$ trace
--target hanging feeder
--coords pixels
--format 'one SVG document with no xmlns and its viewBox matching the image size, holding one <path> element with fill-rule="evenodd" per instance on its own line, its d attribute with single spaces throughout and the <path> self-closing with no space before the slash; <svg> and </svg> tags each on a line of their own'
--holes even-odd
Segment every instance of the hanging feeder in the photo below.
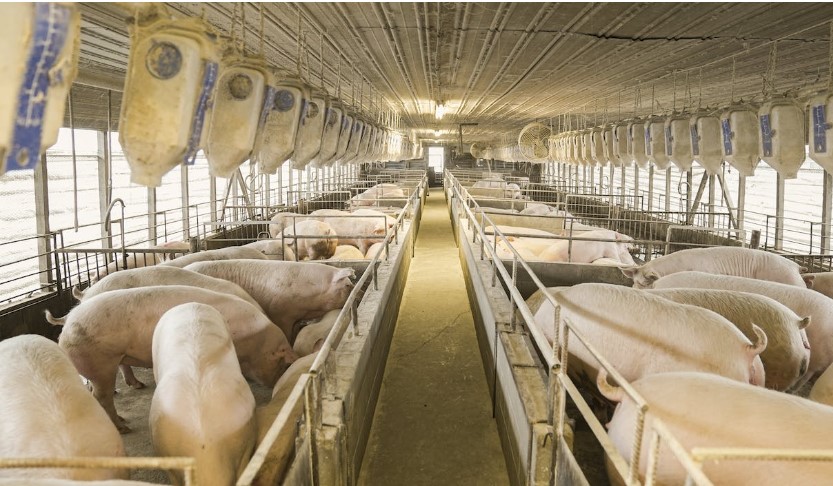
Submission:
<svg viewBox="0 0 833 486">
<path fill-rule="evenodd" d="M 648 158 L 646 154 L 646 122 L 637 119 L 628 123 L 627 127 L 628 133 L 628 156 L 639 168 L 648 168 Z"/>
<path fill-rule="evenodd" d="M 181 163 L 193 163 L 198 150 L 204 147 L 208 131 L 207 125 L 218 76 L 219 62 L 215 36 L 208 33 L 206 25 L 198 19 L 188 18 L 174 20 L 158 17 L 143 23 L 140 16 L 139 24 L 129 24 L 131 43 L 119 124 L 119 141 L 131 171 L 131 182 L 151 187 L 161 186 L 162 176 Z"/>
<path fill-rule="evenodd" d="M 253 149 L 263 105 L 269 73 L 264 62 L 258 59 L 243 58 L 234 51 L 224 57 L 211 114 L 205 151 L 209 164 L 209 172 L 213 177 L 230 178 L 240 165 L 250 157 Z"/>
<path fill-rule="evenodd" d="M 808 119 L 807 124 L 809 131 L 809 157 L 813 160 L 829 173 L 833 171 L 833 122 L 831 122 L 831 114 L 833 114 L 833 95 L 826 92 L 815 94 L 809 99 L 807 106 L 807 115 Z"/>
<path fill-rule="evenodd" d="M 666 170 L 670 165 L 670 161 L 666 151 L 665 120 L 663 117 L 651 117 L 646 121 L 645 130 L 645 152 L 649 162 L 653 163 L 657 169 Z"/>
<path fill-rule="evenodd" d="M 357 158 L 359 149 L 365 128 L 365 122 L 361 119 L 359 115 L 354 115 L 354 118 L 346 152 L 344 156 L 341 160 L 342 163 L 347 163 L 351 162 Z"/>
<path fill-rule="evenodd" d="M 347 153 L 353 125 L 355 117 L 350 113 L 345 113 L 342 117 L 341 127 L 339 134 L 339 141 L 336 153 L 333 159 L 335 161 L 342 161 Z"/>
<path fill-rule="evenodd" d="M 759 161 L 759 129 L 756 111 L 746 105 L 732 105 L 721 114 L 721 142 L 723 159 L 737 169 L 741 176 L 753 176 Z"/>
<path fill-rule="evenodd" d="M 715 174 L 720 173 L 723 159 L 721 141 L 721 126 L 719 117 L 713 115 L 700 113 L 692 115 L 689 121 L 692 155 L 693 159 L 703 167 L 710 174 Z"/>
<path fill-rule="evenodd" d="M 759 144 L 759 153 L 762 160 L 780 174 L 784 179 L 794 179 L 805 158 L 805 141 L 804 114 L 802 108 L 792 100 L 785 98 L 774 98 L 764 103 L 758 111 L 758 115 L 760 131 Z"/>
<path fill-rule="evenodd" d="M 595 127 L 590 131 L 591 135 L 591 156 L 595 163 L 594 165 L 600 165 L 602 166 L 607 164 L 608 160 L 604 153 L 605 148 L 603 136 L 604 130 L 602 127 Z"/>
<path fill-rule="evenodd" d="M 581 146 L 583 137 L 580 131 L 574 131 L 572 137 L 572 146 L 573 158 L 577 166 L 585 165 L 584 156 Z"/>
<path fill-rule="evenodd" d="M 344 114 L 344 110 L 341 104 L 334 100 L 329 100 L 327 106 L 325 116 L 325 121 L 322 133 L 320 149 L 318 154 L 310 163 L 311 166 L 317 168 L 331 165 L 337 152 L 342 123 L 342 118 Z"/>
<path fill-rule="evenodd" d="M 680 171 L 685 172 L 691 169 L 693 162 L 690 127 L 690 117 L 682 114 L 669 115 L 664 124 L 666 153 L 671 163 L 678 167 Z"/>
<path fill-rule="evenodd" d="M 605 162 L 605 164 L 609 162 L 613 165 L 619 164 L 614 155 L 614 141 L 615 133 L 614 135 L 615 125 L 613 124 L 609 124 L 604 127 L 602 132 L 603 150 L 603 155 Z"/>
<path fill-rule="evenodd" d="M 591 166 L 591 167 L 596 165 L 596 161 L 593 157 L 592 152 L 593 139 L 592 138 L 592 129 L 586 129 L 582 131 L 582 135 L 581 146 L 583 158 L 585 165 Z"/>
<path fill-rule="evenodd" d="M 270 85 L 267 89 L 264 104 L 264 112 L 254 151 L 254 158 L 257 162 L 261 172 L 269 174 L 275 174 L 280 166 L 291 157 L 294 151 L 297 133 L 304 101 L 309 97 L 309 88 L 297 78 L 284 78 Z"/>
<path fill-rule="evenodd" d="M 295 149 L 292 159 L 292 167 L 299 170 L 304 168 L 320 151 L 327 107 L 327 101 L 324 93 L 318 90 L 312 90 L 310 97 L 305 104 L 296 138 Z"/>
<path fill-rule="evenodd" d="M 612 151 L 613 155 L 611 159 L 615 166 L 628 167 L 632 165 L 633 161 L 632 157 L 629 155 L 628 144 L 628 122 L 618 122 L 614 127 L 612 131 L 613 141 Z"/>
</svg>

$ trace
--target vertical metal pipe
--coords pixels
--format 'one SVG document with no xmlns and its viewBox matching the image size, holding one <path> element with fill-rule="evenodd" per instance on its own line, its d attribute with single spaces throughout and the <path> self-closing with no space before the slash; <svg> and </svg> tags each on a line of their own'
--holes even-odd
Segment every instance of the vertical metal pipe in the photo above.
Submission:
<svg viewBox="0 0 833 486">
<path fill-rule="evenodd" d="M 99 191 L 100 227 L 100 233 L 103 240 L 103 248 L 112 248 L 112 239 L 109 237 L 107 229 L 104 223 L 110 202 L 110 194 L 108 188 L 108 181 L 110 180 L 109 151 L 109 147 L 107 141 L 108 133 L 105 131 L 97 131 L 97 154 L 98 176 Z"/>
<path fill-rule="evenodd" d="M 217 220 L 217 189 L 216 178 L 210 175 L 209 180 L 209 206 L 211 214 L 210 220 L 214 224 Z M 212 230 L 216 230 L 216 227 L 212 227 Z"/>
<path fill-rule="evenodd" d="M 708 227 L 714 227 L 715 221 L 714 215 L 715 211 L 716 179 L 715 173 L 708 176 L 708 213 L 709 211 L 708 220 Z"/>
<path fill-rule="evenodd" d="M 181 199 L 182 209 L 181 207 L 182 217 L 183 241 L 190 239 L 190 211 L 189 202 L 190 200 L 189 196 L 188 165 L 182 162 L 181 167 Z"/>
<path fill-rule="evenodd" d="M 826 254 L 830 253 L 831 220 L 831 215 L 833 212 L 833 188 L 833 176 L 825 170 L 823 174 L 823 186 L 821 240 L 821 253 Z"/>
<path fill-rule="evenodd" d="M 653 210 L 654 188 L 654 166 L 650 164 L 648 172 L 648 200 L 647 211 L 650 212 Z"/>
<path fill-rule="evenodd" d="M 614 184 L 615 168 L 613 164 L 611 164 L 609 169 L 609 173 L 608 188 L 607 192 L 609 195 L 611 205 L 615 204 L 614 192 L 613 187 L 614 189 Z"/>
<path fill-rule="evenodd" d="M 157 205 L 156 188 L 152 187 L 147 187 L 147 199 L 148 213 L 147 217 L 148 221 L 148 237 L 150 244 L 155 245 L 158 243 L 157 223 Z"/>
<path fill-rule="evenodd" d="M 39 278 L 41 284 L 46 285 L 50 284 L 54 281 L 52 269 L 53 265 L 50 254 L 52 250 L 52 239 L 46 235 L 50 232 L 49 215 L 48 180 L 46 151 L 42 151 L 40 163 L 34 168 L 34 184 L 36 219 L 36 227 L 38 256 Z"/>
<path fill-rule="evenodd" d="M 693 176 L 692 169 L 689 169 L 686 173 L 687 188 L 686 191 L 686 213 L 696 212 L 697 208 L 692 207 L 692 190 Z"/>
<path fill-rule="evenodd" d="M 739 175 L 738 193 L 737 208 L 736 215 L 737 213 L 737 229 L 744 229 L 745 211 L 745 203 L 746 181 L 746 176 L 742 175 Z"/>
<path fill-rule="evenodd" d="M 621 196 L 621 200 L 620 204 L 625 208 L 626 190 L 626 176 L 627 168 L 624 166 L 622 166 L 621 175 L 621 186 L 620 190 Z"/>
<path fill-rule="evenodd" d="M 776 183 L 776 207 L 775 230 L 775 250 L 783 250 L 784 217 L 784 205 L 785 179 L 778 172 Z"/>
<path fill-rule="evenodd" d="M 634 197 L 633 202 L 635 203 L 634 206 L 636 206 L 636 204 L 639 200 L 640 184 L 640 173 L 638 165 L 634 165 L 634 172 L 633 176 L 634 182 Z M 638 209 L 642 209 L 639 206 Z"/>
<path fill-rule="evenodd" d="M 670 212 L 671 204 L 670 200 L 671 192 L 671 169 L 670 167 L 666 169 L 665 178 L 665 206 L 664 210 L 667 212 Z"/>
<path fill-rule="evenodd" d="M 598 193 L 600 194 L 604 194 L 604 166 L 600 164 L 599 168 L 598 183 L 599 188 Z"/>
<path fill-rule="evenodd" d="M 590 193 L 595 192 L 595 172 L 591 166 L 589 169 L 589 181 Z"/>
</svg>

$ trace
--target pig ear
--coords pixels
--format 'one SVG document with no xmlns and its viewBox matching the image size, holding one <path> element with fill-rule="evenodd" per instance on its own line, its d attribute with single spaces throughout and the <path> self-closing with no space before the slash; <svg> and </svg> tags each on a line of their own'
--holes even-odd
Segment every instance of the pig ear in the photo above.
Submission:
<svg viewBox="0 0 833 486">
<path fill-rule="evenodd" d="M 752 324 L 752 328 L 758 339 L 752 344 L 746 346 L 749 352 L 753 357 L 759 354 L 765 350 L 768 342 L 768 339 L 765 333 L 761 328 L 754 324 Z"/>
<path fill-rule="evenodd" d="M 342 268 L 336 271 L 333 277 L 333 283 L 338 282 L 344 279 L 349 279 L 355 277 L 355 269 L 348 267 L 346 268 Z"/>
<path fill-rule="evenodd" d="M 624 393 L 622 388 L 610 385 L 607 381 L 607 372 L 604 368 L 600 368 L 597 377 L 597 385 L 601 394 L 606 398 L 614 402 L 621 402 L 624 398 Z"/>
<path fill-rule="evenodd" d="M 640 267 L 631 267 L 627 268 L 621 268 L 621 272 L 627 277 L 633 279 L 639 273 L 640 269 Z"/>
<path fill-rule="evenodd" d="M 799 329 L 802 330 L 806 328 L 810 323 L 811 322 L 811 318 L 812 317 L 808 316 L 800 320 L 799 325 Z"/>
<path fill-rule="evenodd" d="M 815 276 L 813 275 L 803 275 L 802 277 L 804 281 L 806 286 L 808 289 L 812 289 L 813 287 L 814 280 Z"/>
</svg>

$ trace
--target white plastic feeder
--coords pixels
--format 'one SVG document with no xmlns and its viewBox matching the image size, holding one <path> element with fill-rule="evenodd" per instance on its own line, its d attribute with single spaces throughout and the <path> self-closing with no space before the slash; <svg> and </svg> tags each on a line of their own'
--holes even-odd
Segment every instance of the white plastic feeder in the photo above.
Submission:
<svg viewBox="0 0 833 486">
<path fill-rule="evenodd" d="M 665 125 L 665 119 L 662 117 L 651 117 L 646 121 L 645 130 L 645 152 L 648 159 L 653 164 L 659 169 L 664 170 L 668 168 L 670 164 L 669 158 L 666 152 Z"/>
<path fill-rule="evenodd" d="M 345 113 L 342 119 L 339 135 L 339 143 L 333 160 L 338 161 L 343 160 L 347 152 L 355 116 L 349 113 Z"/>
<path fill-rule="evenodd" d="M 642 120 L 634 120 L 627 124 L 628 136 L 628 154 L 630 159 L 640 168 L 648 168 L 648 158 L 646 154 L 646 136 L 645 132 L 646 128 L 646 123 Z"/>
<path fill-rule="evenodd" d="M 723 159 L 737 169 L 740 175 L 747 176 L 753 176 L 760 159 L 759 154 L 759 129 L 756 111 L 745 105 L 733 105 L 725 110 L 721 115 L 721 142 Z"/>
<path fill-rule="evenodd" d="M 613 136 L 613 154 L 612 161 L 615 166 L 621 166 L 628 167 L 632 165 L 634 159 L 629 155 L 628 144 L 628 123 L 624 122 L 621 122 L 616 124 L 612 132 Z"/>
<path fill-rule="evenodd" d="M 365 126 L 365 122 L 356 114 L 351 129 L 351 133 L 348 142 L 348 148 L 341 162 L 346 163 L 351 162 L 357 158 L 359 149 Z"/>
<path fill-rule="evenodd" d="M 337 152 L 342 119 L 344 112 L 343 107 L 337 101 L 330 100 L 326 109 L 325 121 L 322 133 L 321 144 L 319 152 L 316 156 L 310 163 L 313 167 L 323 167 L 331 165 Z"/>
<path fill-rule="evenodd" d="M 603 144 L 603 156 L 605 160 L 605 164 L 609 162 L 614 165 L 618 165 L 618 161 L 615 159 L 614 150 L 614 141 L 615 133 L 614 135 L 615 125 L 612 124 L 604 126 L 602 134 Z"/>
<path fill-rule="evenodd" d="M 3 75 L 0 79 L 0 92 L 4 101 L 0 107 L 0 176 L 8 170 L 33 169 L 40 160 L 40 154 L 57 141 L 59 127 L 63 125 L 67 94 L 76 75 L 80 37 L 80 14 L 76 6 L 70 3 L 7 3 L 0 6 L 0 23 L 3 54 L 0 59 Z"/>
<path fill-rule="evenodd" d="M 245 59 L 233 54 L 224 58 L 224 64 L 221 70 L 211 114 L 205 151 L 209 164 L 209 172 L 213 177 L 230 178 L 240 165 L 250 157 L 253 149 L 264 98 L 268 73 L 265 64 L 259 60 Z"/>
<path fill-rule="evenodd" d="M 371 140 L 374 136 L 375 127 L 371 124 L 366 122 L 364 128 L 359 145 L 357 158 L 352 161 L 355 164 L 359 164 L 367 162 L 369 157 L 368 152 L 369 145 Z"/>
<path fill-rule="evenodd" d="M 214 37 L 207 33 L 205 24 L 198 19 L 185 18 L 177 20 L 160 19 L 145 25 L 129 25 L 131 46 L 120 115 L 119 141 L 131 170 L 131 182 L 157 188 L 161 184 L 162 176 L 182 162 L 191 162 L 199 149 L 205 146 L 211 107 L 219 74 L 219 58 Z"/>
<path fill-rule="evenodd" d="M 327 103 L 324 93 L 315 89 L 305 104 L 296 138 L 295 149 L 292 159 L 292 167 L 299 170 L 304 168 L 320 151 L 325 120 L 326 115 Z"/>
<path fill-rule="evenodd" d="M 664 123 L 666 154 L 671 162 L 680 169 L 680 171 L 685 172 L 692 168 L 693 160 L 690 127 L 690 116 L 680 114 L 669 116 Z"/>
<path fill-rule="evenodd" d="M 590 131 L 591 135 L 591 156 L 595 163 L 594 165 L 607 165 L 608 160 L 604 153 L 604 141 L 603 137 L 604 129 L 601 127 L 595 127 Z"/>
<path fill-rule="evenodd" d="M 720 125 L 720 120 L 717 116 L 704 114 L 693 114 L 689 121 L 689 126 L 691 141 L 692 155 L 695 161 L 701 165 L 710 174 L 715 174 L 720 173 L 723 159 L 721 142 Z"/>
<path fill-rule="evenodd" d="M 585 165 L 591 166 L 595 166 L 597 162 L 596 161 L 593 156 L 593 148 L 592 129 L 587 129 L 582 131 L 582 143 L 581 147 L 583 155 L 583 160 L 585 161 Z"/>
<path fill-rule="evenodd" d="M 792 100 L 785 98 L 777 98 L 765 102 L 758 111 L 758 115 L 760 131 L 759 144 L 759 153 L 762 160 L 778 172 L 784 179 L 794 179 L 805 158 L 805 145 L 804 114 L 802 108 Z"/>
<path fill-rule="evenodd" d="M 833 95 L 825 92 L 814 95 L 808 102 L 807 110 L 809 139 L 809 157 L 828 172 L 833 172 L 833 120 Z"/>
<path fill-rule="evenodd" d="M 268 87 L 264 103 L 265 118 L 262 123 L 255 146 L 254 154 L 261 172 L 269 174 L 275 174 L 280 166 L 293 155 L 295 147 L 296 137 L 300 121 L 301 113 L 305 99 L 309 98 L 309 89 L 304 83 L 297 79 L 291 78 L 285 78 Z"/>
</svg>

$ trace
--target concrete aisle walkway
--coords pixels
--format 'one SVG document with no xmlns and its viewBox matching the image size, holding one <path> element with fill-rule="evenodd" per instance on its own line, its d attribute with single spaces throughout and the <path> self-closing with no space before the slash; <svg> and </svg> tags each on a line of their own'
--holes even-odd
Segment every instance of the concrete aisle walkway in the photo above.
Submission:
<svg viewBox="0 0 833 486">
<path fill-rule="evenodd" d="M 508 478 L 496 424 L 491 415 L 491 402 L 482 364 L 460 264 L 442 191 L 434 189 L 427 201 L 395 331 L 361 473 L 359 484 L 368 486 L 409 485 L 507 485 Z"/>
</svg>

